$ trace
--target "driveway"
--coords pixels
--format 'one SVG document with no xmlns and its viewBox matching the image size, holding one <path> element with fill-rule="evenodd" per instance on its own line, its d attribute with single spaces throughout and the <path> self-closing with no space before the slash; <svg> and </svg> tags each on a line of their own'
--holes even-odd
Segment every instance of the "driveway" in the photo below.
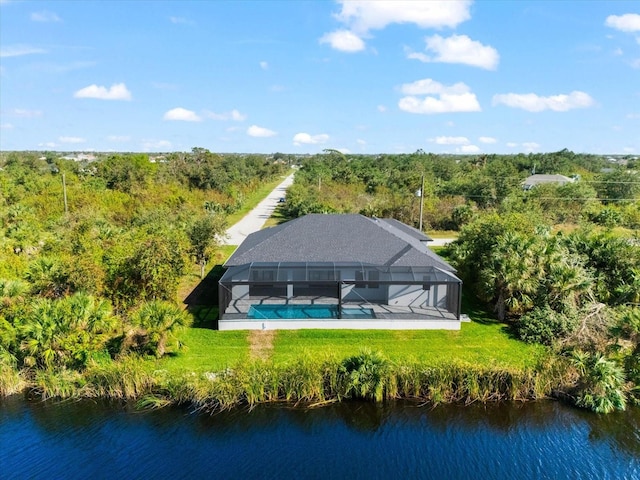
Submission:
<svg viewBox="0 0 640 480">
<path fill-rule="evenodd" d="M 248 235 L 261 229 L 265 223 L 270 217 L 278 204 L 280 198 L 285 197 L 287 188 L 293 183 L 294 177 L 294 172 L 281 183 L 264 199 L 259 204 L 237 223 L 227 230 L 225 239 L 223 239 L 223 243 L 227 245 L 240 245 Z"/>
</svg>

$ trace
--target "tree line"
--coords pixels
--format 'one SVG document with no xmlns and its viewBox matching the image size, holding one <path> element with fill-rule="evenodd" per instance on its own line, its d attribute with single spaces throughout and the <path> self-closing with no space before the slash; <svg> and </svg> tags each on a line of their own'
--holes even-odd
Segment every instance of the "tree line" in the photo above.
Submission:
<svg viewBox="0 0 640 480">
<path fill-rule="evenodd" d="M 226 228 L 226 217 L 243 206 L 247 195 L 259 185 L 282 175 L 288 167 L 263 155 L 220 155 L 195 147 L 191 153 L 172 153 L 151 159 L 147 154 L 104 154 L 95 162 L 74 162 L 52 154 L 24 152 L 5 152 L 0 155 L 0 340 L 0 365 L 15 368 L 64 368 L 83 369 L 92 361 L 104 360 L 132 353 L 159 355 L 181 346 L 174 332 L 191 320 L 176 303 L 177 283 L 194 263 L 200 264 L 201 274 Z"/>
</svg>

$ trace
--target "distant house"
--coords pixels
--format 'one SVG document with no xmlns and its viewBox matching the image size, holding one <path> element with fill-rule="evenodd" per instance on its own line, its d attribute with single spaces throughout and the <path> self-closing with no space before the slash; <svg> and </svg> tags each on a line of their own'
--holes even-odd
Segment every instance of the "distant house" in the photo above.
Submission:
<svg viewBox="0 0 640 480">
<path fill-rule="evenodd" d="M 575 181 L 575 178 L 565 177 L 567 176 L 556 174 L 534 174 L 525 179 L 522 184 L 524 190 L 529 190 L 533 188 L 538 185 L 545 184 L 556 184 L 561 186 Z"/>
<path fill-rule="evenodd" d="M 95 154 L 91 153 L 86 154 L 84 153 L 78 153 L 76 154 L 71 154 L 61 157 L 62 159 L 80 162 L 84 161 L 89 162 L 95 161 L 97 158 Z"/>
<path fill-rule="evenodd" d="M 224 265 L 227 270 L 219 282 L 220 330 L 251 329 L 349 328 L 358 329 L 460 329 L 461 282 L 452 267 L 427 247 L 430 238 L 414 228 L 392 219 L 376 219 L 354 214 L 340 215 L 310 214 L 274 227 L 259 231 L 248 236 Z"/>
</svg>

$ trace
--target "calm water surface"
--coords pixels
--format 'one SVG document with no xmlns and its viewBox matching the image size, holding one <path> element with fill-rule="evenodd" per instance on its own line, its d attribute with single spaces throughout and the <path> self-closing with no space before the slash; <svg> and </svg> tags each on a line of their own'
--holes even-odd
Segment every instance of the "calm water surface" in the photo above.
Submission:
<svg viewBox="0 0 640 480">
<path fill-rule="evenodd" d="M 119 405 L 83 401 L 59 403 L 28 401 L 19 396 L 0 400 L 0 478 L 93 479 L 135 478 L 306 479 L 417 479 L 640 479 L 640 409 L 602 416 L 575 410 L 554 402 L 484 406 L 443 406 L 433 409 L 406 403 L 395 403 L 382 406 L 358 403 L 349 403 L 314 409 L 296 409 L 272 406 L 215 415 L 199 415 L 177 408 L 141 413 Z"/>
</svg>

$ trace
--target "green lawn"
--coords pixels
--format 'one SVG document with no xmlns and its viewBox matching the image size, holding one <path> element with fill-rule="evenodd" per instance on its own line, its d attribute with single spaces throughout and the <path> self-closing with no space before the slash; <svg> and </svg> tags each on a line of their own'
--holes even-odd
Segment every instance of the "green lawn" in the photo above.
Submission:
<svg viewBox="0 0 640 480">
<path fill-rule="evenodd" d="M 249 351 L 246 331 L 219 331 L 206 328 L 191 328 L 179 335 L 186 348 L 174 356 L 163 358 L 157 362 L 157 368 L 167 370 L 173 374 L 177 374 L 193 372 L 200 373 L 204 372 L 219 371 L 235 365 L 248 359 Z"/>
<path fill-rule="evenodd" d="M 377 330 L 281 330 L 276 332 L 271 359 L 278 364 L 293 362 L 299 357 L 309 355 L 322 357 L 329 355 L 342 358 L 357 354 L 364 348 L 380 352 L 392 361 L 417 361 L 432 364 L 453 361 L 467 362 L 476 365 L 520 368 L 534 365 L 545 349 L 539 345 L 529 345 L 509 337 L 503 325 L 481 317 L 478 321 L 463 323 L 460 331 L 423 330 L 401 331 Z M 173 373 L 215 371 L 246 361 L 249 357 L 248 331 L 218 331 L 206 328 L 191 328 L 181 336 L 189 349 L 175 356 L 161 360 L 158 367 L 165 368 Z"/>
<path fill-rule="evenodd" d="M 454 360 L 467 362 L 479 365 L 513 367 L 518 368 L 535 364 L 536 359 L 543 351 L 543 347 L 528 345 L 512 339 L 503 331 L 503 326 L 495 323 L 484 324 L 472 322 L 463 324 L 460 331 L 420 330 L 407 331 L 359 330 L 278 330 L 272 359 L 277 363 L 293 361 L 301 355 L 334 355 L 340 358 L 356 354 L 364 347 L 381 353 L 392 361 L 416 361 L 432 364 Z"/>
</svg>

